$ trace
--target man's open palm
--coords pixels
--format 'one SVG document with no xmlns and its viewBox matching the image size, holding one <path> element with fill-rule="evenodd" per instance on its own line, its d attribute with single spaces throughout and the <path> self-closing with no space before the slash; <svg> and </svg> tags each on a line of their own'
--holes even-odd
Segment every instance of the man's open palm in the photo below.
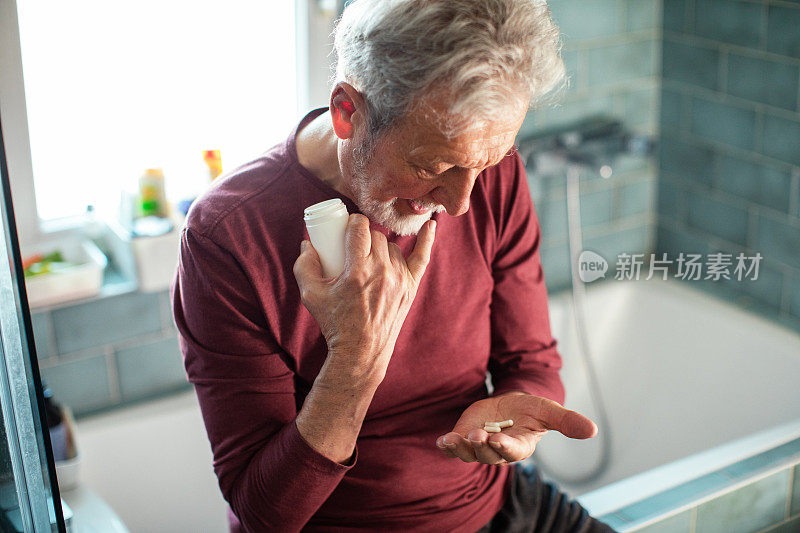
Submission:
<svg viewBox="0 0 800 533">
<path fill-rule="evenodd" d="M 552 400 L 527 394 L 510 394 L 479 400 L 467 408 L 451 432 L 437 438 L 436 446 L 449 457 L 458 458 L 466 462 L 479 462 L 487 464 L 501 465 L 525 459 L 531 455 L 542 436 L 549 430 L 555 430 L 570 438 L 585 439 L 593 437 L 597 434 L 598 428 L 591 420 L 576 412 L 569 410 Z M 513 420 L 513 426 L 498 433 L 489 433 L 483 430 L 485 422 L 497 422 L 509 419 Z"/>
</svg>

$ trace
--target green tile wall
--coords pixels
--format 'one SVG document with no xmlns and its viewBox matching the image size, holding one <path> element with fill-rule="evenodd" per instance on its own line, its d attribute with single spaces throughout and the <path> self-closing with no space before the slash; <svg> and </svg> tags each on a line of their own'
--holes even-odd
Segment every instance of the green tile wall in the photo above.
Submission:
<svg viewBox="0 0 800 533">
<path fill-rule="evenodd" d="M 115 353 L 120 387 L 120 393 L 122 400 L 131 400 L 151 396 L 160 392 L 169 390 L 186 381 L 177 338 L 170 335 L 166 338 L 117 350 Z"/>
<path fill-rule="evenodd" d="M 660 1 L 656 0 L 626 0 L 626 27 L 628 31 L 633 31 L 656 28 L 658 25 L 660 5 Z"/>
<path fill-rule="evenodd" d="M 69 406 L 77 416 L 89 414 L 188 388 L 169 303 L 168 292 L 158 293 L 130 292 L 74 305 L 66 305 L 33 313 L 34 335 L 41 373 L 57 400 Z"/>
<path fill-rule="evenodd" d="M 663 70 L 665 78 L 695 86 L 714 90 L 718 88 L 720 75 L 719 69 L 720 53 L 715 47 L 698 44 L 690 44 L 686 42 L 665 38 L 663 42 Z"/>
<path fill-rule="evenodd" d="M 728 55 L 726 76 L 727 84 L 727 91 L 730 95 L 792 111 L 797 109 L 798 89 L 798 83 L 800 79 L 800 66 L 781 60 L 776 60 L 732 52 Z"/>
<path fill-rule="evenodd" d="M 611 524 L 622 533 L 768 533 L 799 530 L 793 528 L 800 519 L 800 480 L 800 439 L 795 439 L 659 493 L 625 506 L 598 518 Z"/>
<path fill-rule="evenodd" d="M 697 510 L 696 533 L 750 533 L 783 521 L 786 516 L 786 500 L 789 492 L 791 469 L 784 470 L 700 505 Z"/>
<path fill-rule="evenodd" d="M 591 116 L 604 116 L 622 120 L 627 127 L 639 133 L 657 136 L 659 119 L 661 36 L 661 0 L 550 0 L 548 4 L 554 19 L 562 30 L 564 47 L 562 53 L 571 83 L 556 106 L 532 111 L 522 126 L 520 137 L 572 123 Z M 613 176 L 606 181 L 588 170 L 581 175 L 581 215 L 585 249 L 593 249 L 613 263 L 618 253 L 648 253 L 655 247 L 657 170 L 654 164 L 641 160 L 615 166 Z M 562 176 L 530 176 L 532 189 L 541 190 L 543 195 L 533 198 L 542 228 L 542 258 L 547 286 L 552 292 L 570 287 L 569 253 L 567 248 L 566 177 Z"/>
<path fill-rule="evenodd" d="M 155 332 L 162 328 L 157 295 L 134 292 L 123 295 L 96 300 L 55 310 L 51 313 L 57 346 L 59 353 L 68 353 L 99 345 L 111 344 Z"/>
<path fill-rule="evenodd" d="M 694 0 L 693 18 L 694 26 L 692 33 L 697 36 L 720 42 L 752 47 L 757 47 L 762 43 L 763 37 L 762 31 L 765 14 L 764 5 L 757 2 L 722 0 Z M 690 11 L 693 6 L 689 5 Z"/>
<path fill-rule="evenodd" d="M 704 140 L 744 149 L 753 149 L 755 142 L 755 127 L 756 115 L 754 111 L 703 97 L 693 97 L 691 101 L 691 125 L 690 132 Z"/>
<path fill-rule="evenodd" d="M 800 14 L 794 6 L 788 5 L 768 5 L 768 22 L 766 47 L 767 51 L 777 54 L 788 56 L 796 58 L 800 58 L 800 34 L 797 30 L 800 25 Z"/>
<path fill-rule="evenodd" d="M 717 159 L 720 177 L 718 187 L 728 193 L 780 212 L 788 212 L 790 205 L 790 199 L 787 191 L 791 191 L 791 172 L 786 169 L 777 168 L 749 161 L 732 154 L 720 154 Z"/>
<path fill-rule="evenodd" d="M 111 403 L 113 399 L 109 374 L 109 359 L 103 348 L 97 348 L 88 351 L 79 357 L 67 358 L 59 364 L 41 365 L 42 376 L 54 394 L 58 401 L 67 405 L 77 414 L 100 409 Z M 55 361 L 51 357 L 50 362 Z"/>
<path fill-rule="evenodd" d="M 691 525 L 693 518 L 693 513 L 690 511 L 685 511 L 681 513 L 636 530 L 639 533 L 673 533 L 682 532 L 689 533 L 691 530 Z"/>
<path fill-rule="evenodd" d="M 680 32 L 684 31 L 687 18 L 686 14 L 687 4 L 685 0 L 663 0 L 663 26 L 664 30 Z"/>
<path fill-rule="evenodd" d="M 762 530 L 765 533 L 797 533 L 800 529 L 800 516 L 789 520 L 768 529 Z"/>
<path fill-rule="evenodd" d="M 796 113 L 781 116 L 773 112 L 766 111 L 763 117 L 763 133 L 762 150 L 763 154 L 774 159 L 778 162 L 786 163 L 795 167 L 800 167 L 800 152 L 797 141 L 800 136 L 800 119 Z"/>
<path fill-rule="evenodd" d="M 733 243 L 744 244 L 747 231 L 748 215 L 746 210 L 726 202 L 698 194 L 689 194 L 687 198 L 687 217 L 686 221 L 689 226 L 700 231 L 705 231 Z"/>
<path fill-rule="evenodd" d="M 587 76 L 587 83 L 591 86 L 602 87 L 632 80 L 652 78 L 655 74 L 656 63 L 654 59 L 656 51 L 656 41 L 648 37 L 640 41 L 634 41 L 605 46 L 594 47 L 587 50 L 586 55 L 588 63 Z"/>
<path fill-rule="evenodd" d="M 775 0 L 664 0 L 660 131 L 661 135 L 657 243 L 658 250 L 674 252 L 703 245 L 707 252 L 720 251 L 763 255 L 759 281 L 725 282 L 720 286 L 729 298 L 800 331 L 800 119 L 800 3 Z"/>
</svg>

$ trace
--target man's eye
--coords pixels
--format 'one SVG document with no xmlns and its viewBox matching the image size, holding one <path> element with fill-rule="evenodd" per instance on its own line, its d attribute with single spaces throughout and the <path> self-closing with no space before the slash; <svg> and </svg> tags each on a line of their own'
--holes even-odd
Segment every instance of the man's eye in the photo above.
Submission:
<svg viewBox="0 0 800 533">
<path fill-rule="evenodd" d="M 421 167 L 415 166 L 416 172 L 418 176 L 424 179 L 431 179 L 436 176 L 435 175 L 434 173 L 429 170 L 426 169 Z"/>
<path fill-rule="evenodd" d="M 416 170 L 417 174 L 422 178 L 427 179 L 433 179 L 441 176 L 453 167 L 442 168 L 439 172 L 415 165 L 413 165 Z"/>
</svg>

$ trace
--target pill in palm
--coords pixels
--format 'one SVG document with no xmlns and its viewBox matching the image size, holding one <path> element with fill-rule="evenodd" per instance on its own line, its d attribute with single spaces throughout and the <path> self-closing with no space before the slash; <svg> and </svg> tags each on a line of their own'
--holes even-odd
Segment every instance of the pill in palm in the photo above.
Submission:
<svg viewBox="0 0 800 533">
<path fill-rule="evenodd" d="M 501 432 L 501 428 L 500 428 L 496 426 L 488 426 L 488 425 L 484 427 L 484 431 L 488 432 L 489 433 L 494 433 Z"/>
<path fill-rule="evenodd" d="M 496 422 L 485 422 L 484 429 L 491 427 L 500 429 L 514 426 L 513 425 L 513 420 L 509 419 L 504 421 Z"/>
</svg>

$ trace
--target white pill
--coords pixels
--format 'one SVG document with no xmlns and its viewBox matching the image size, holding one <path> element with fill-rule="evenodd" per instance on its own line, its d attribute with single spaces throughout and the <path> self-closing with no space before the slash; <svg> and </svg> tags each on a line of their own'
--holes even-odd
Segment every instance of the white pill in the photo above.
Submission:
<svg viewBox="0 0 800 533">
<path fill-rule="evenodd" d="M 501 428 L 494 426 L 485 426 L 484 429 L 486 432 L 493 433 L 501 432 Z"/>
<path fill-rule="evenodd" d="M 502 421 L 498 423 L 498 427 L 503 428 L 505 428 L 513 426 L 513 420 L 509 419 L 509 420 Z"/>
<path fill-rule="evenodd" d="M 500 422 L 485 422 L 485 426 L 489 426 L 500 427 Z"/>
</svg>

